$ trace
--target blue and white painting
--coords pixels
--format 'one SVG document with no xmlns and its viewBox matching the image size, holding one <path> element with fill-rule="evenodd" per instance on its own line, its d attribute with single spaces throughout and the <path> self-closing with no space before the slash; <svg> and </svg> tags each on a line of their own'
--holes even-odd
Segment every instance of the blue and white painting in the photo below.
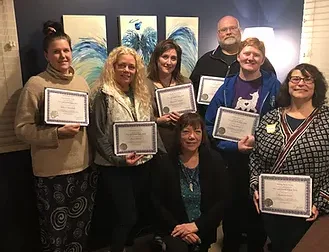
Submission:
<svg viewBox="0 0 329 252">
<path fill-rule="evenodd" d="M 182 51 L 182 59 L 181 72 L 184 76 L 189 77 L 193 70 L 198 59 L 198 31 L 199 21 L 198 17 L 166 17 L 166 39 L 173 39 L 181 47 Z"/>
<path fill-rule="evenodd" d="M 80 75 L 85 78 L 90 88 L 92 88 L 95 82 L 99 78 L 105 62 L 107 58 L 107 50 L 106 27 L 106 20 L 105 16 L 70 15 L 63 15 L 64 31 L 71 37 L 72 43 L 72 52 L 73 54 L 72 65 L 75 70 L 76 74 Z"/>
<path fill-rule="evenodd" d="M 142 58 L 146 67 L 150 60 L 151 55 L 157 43 L 157 16 L 141 16 L 121 15 L 119 20 L 120 24 L 120 40 L 122 45 L 135 49 Z"/>
</svg>

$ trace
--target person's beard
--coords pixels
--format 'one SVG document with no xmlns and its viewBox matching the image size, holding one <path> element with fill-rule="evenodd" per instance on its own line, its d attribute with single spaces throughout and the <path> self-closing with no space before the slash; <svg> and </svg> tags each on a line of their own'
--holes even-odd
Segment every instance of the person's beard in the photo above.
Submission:
<svg viewBox="0 0 329 252">
<path fill-rule="evenodd" d="M 230 48 L 238 45 L 241 42 L 237 39 L 239 38 L 233 37 L 229 37 L 222 41 L 219 41 L 219 46 L 220 44 L 221 48 L 225 49 L 226 48 Z"/>
</svg>

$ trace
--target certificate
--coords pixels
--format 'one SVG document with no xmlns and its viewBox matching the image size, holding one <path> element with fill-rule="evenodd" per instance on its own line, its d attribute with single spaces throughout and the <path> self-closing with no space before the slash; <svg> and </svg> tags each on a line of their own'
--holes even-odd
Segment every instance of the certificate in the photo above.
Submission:
<svg viewBox="0 0 329 252">
<path fill-rule="evenodd" d="M 114 151 L 117 156 L 124 155 L 135 152 L 137 154 L 155 154 L 157 151 L 157 126 L 155 122 L 120 122 L 118 123 L 114 123 L 113 127 L 114 141 Z"/>
<path fill-rule="evenodd" d="M 259 200 L 260 210 L 265 213 L 275 214 L 280 215 L 284 215 L 307 218 L 311 216 L 312 202 L 312 180 L 310 176 L 296 175 L 288 175 L 266 174 L 261 174 L 259 177 Z"/>
<path fill-rule="evenodd" d="M 257 127 L 259 120 L 259 114 L 255 113 L 247 112 L 224 107 L 218 107 L 217 113 L 213 131 L 213 137 L 215 138 L 237 142 L 247 135 L 254 135 L 255 129 Z"/>
<path fill-rule="evenodd" d="M 219 88 L 224 82 L 225 78 L 209 76 L 201 76 L 199 84 L 199 86 L 197 98 L 197 102 L 200 104 L 208 105 Z"/>
<path fill-rule="evenodd" d="M 196 105 L 193 86 L 192 84 L 183 84 L 185 85 L 180 85 L 172 87 L 157 89 L 155 93 L 156 94 L 156 98 L 159 114 L 161 116 L 173 112 L 181 113 L 192 112 L 196 112 Z"/>
<path fill-rule="evenodd" d="M 84 92 L 74 91 L 50 88 L 45 88 L 45 110 L 44 119 L 47 124 L 55 124 L 59 125 L 72 124 L 79 124 L 82 126 L 87 126 L 89 123 L 89 116 L 88 93 Z"/>
</svg>

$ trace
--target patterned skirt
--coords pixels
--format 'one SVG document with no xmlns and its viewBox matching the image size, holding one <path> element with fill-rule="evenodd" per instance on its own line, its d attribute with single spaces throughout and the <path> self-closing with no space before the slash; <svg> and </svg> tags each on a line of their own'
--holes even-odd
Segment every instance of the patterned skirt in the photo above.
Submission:
<svg viewBox="0 0 329 252">
<path fill-rule="evenodd" d="M 87 251 L 86 244 L 93 210 L 96 191 L 97 179 L 97 172 L 90 167 L 82 171 L 77 173 L 52 177 L 35 177 L 35 187 L 37 198 L 37 207 L 39 212 L 39 216 L 42 250 L 44 252 L 83 252 Z"/>
</svg>

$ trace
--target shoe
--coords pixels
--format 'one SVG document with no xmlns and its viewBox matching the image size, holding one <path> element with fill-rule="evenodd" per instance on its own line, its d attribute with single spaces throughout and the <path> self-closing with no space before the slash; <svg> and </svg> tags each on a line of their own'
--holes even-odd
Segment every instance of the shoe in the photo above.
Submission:
<svg viewBox="0 0 329 252">
<path fill-rule="evenodd" d="M 152 251 L 162 252 L 166 251 L 166 245 L 164 241 L 163 241 L 161 236 L 154 236 L 153 240 L 152 241 L 151 248 L 152 246 Z"/>
</svg>

